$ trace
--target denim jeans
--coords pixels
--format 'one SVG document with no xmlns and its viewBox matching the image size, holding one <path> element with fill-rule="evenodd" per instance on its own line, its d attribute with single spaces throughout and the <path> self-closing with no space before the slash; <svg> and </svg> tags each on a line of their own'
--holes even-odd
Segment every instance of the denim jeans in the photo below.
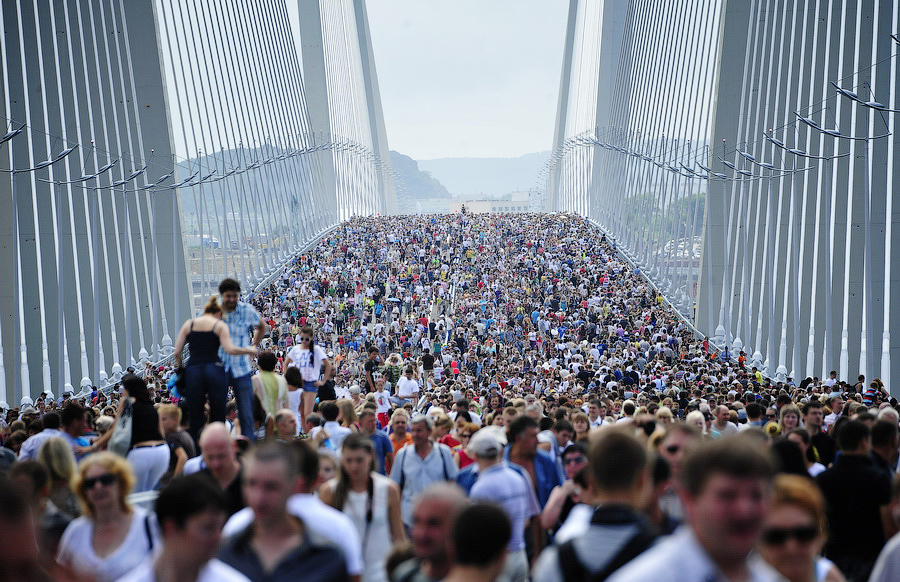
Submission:
<svg viewBox="0 0 900 582">
<path fill-rule="evenodd" d="M 228 384 L 232 387 L 237 406 L 238 418 L 240 422 L 242 435 L 253 441 L 255 440 L 253 413 L 253 400 L 252 373 L 239 377 L 235 377 L 228 371 L 227 376 Z"/>
<path fill-rule="evenodd" d="M 227 389 L 228 385 L 223 364 L 219 363 L 205 363 L 194 365 L 188 365 L 185 371 L 185 397 L 188 403 L 188 409 L 189 433 L 195 442 L 199 443 L 199 435 L 204 425 L 204 406 L 207 398 L 209 399 L 210 409 L 210 422 L 220 421 L 224 422 L 226 409 Z"/>
</svg>

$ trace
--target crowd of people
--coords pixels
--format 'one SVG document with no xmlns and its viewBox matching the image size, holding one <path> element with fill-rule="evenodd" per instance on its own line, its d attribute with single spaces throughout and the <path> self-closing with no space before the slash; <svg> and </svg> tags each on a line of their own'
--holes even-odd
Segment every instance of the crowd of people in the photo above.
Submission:
<svg viewBox="0 0 900 582">
<path fill-rule="evenodd" d="M 658 292 L 617 255 L 614 242 L 582 218 L 566 214 L 463 214 L 353 218 L 292 262 L 273 284 L 250 292 L 226 278 L 198 316 L 182 324 L 172 364 L 131 371 L 109 392 L 96 389 L 86 398 L 26 397 L 0 419 L 0 580 L 142 581 L 525 581 L 889 581 L 900 577 L 900 482 L 897 478 L 900 407 L 879 379 L 826 377 L 774 382 L 751 365 L 744 354 L 719 350 L 669 309 Z"/>
</svg>

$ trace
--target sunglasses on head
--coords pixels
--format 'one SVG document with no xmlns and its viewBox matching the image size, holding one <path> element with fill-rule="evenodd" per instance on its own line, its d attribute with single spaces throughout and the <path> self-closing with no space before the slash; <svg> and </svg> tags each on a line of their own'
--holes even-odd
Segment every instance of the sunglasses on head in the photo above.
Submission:
<svg viewBox="0 0 900 582">
<path fill-rule="evenodd" d="M 97 483 L 99 483 L 105 486 L 108 486 L 115 482 L 117 478 L 114 474 L 106 474 L 95 477 L 83 479 L 83 486 L 85 490 L 89 490 L 93 488 Z"/>
<path fill-rule="evenodd" d="M 775 546 L 784 544 L 788 539 L 792 537 L 800 543 L 808 543 L 815 539 L 818 534 L 818 529 L 814 526 L 803 526 L 794 528 L 773 528 L 762 531 L 762 539 L 765 544 Z"/>
</svg>

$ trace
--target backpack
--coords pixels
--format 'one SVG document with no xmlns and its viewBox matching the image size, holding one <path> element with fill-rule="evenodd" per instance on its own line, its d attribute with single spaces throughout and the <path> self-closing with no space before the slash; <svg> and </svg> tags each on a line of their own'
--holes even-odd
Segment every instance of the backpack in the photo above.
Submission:
<svg viewBox="0 0 900 582">
<path fill-rule="evenodd" d="M 647 522 L 630 508 L 619 506 L 609 506 L 597 508 L 590 524 L 622 524 L 633 523 L 639 527 L 637 531 L 600 571 L 593 573 L 586 568 L 579 558 L 574 546 L 574 538 L 558 546 L 558 559 L 559 567 L 564 579 L 568 582 L 602 582 L 612 575 L 616 571 L 636 557 L 652 545 L 656 536 Z"/>
<path fill-rule="evenodd" d="M 440 444 L 436 442 L 432 445 L 437 448 L 442 464 L 442 468 L 445 481 L 450 481 L 450 479 L 444 454 Z M 404 470 L 406 457 L 410 454 L 415 454 L 415 452 L 411 453 L 407 452 L 403 453 L 403 457 L 400 464 L 400 479 L 399 486 L 401 494 L 405 486 L 406 479 Z M 416 447 L 410 445 L 414 452 Z M 451 461 L 452 463 L 452 456 Z"/>
</svg>

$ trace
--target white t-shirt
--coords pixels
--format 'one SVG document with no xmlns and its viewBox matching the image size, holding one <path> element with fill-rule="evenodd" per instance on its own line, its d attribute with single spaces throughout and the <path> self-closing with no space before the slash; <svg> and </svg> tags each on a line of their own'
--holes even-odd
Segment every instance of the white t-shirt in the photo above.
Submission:
<svg viewBox="0 0 900 582">
<path fill-rule="evenodd" d="M 415 393 L 419 391 L 419 385 L 417 381 L 413 379 L 409 379 L 404 376 L 397 381 L 397 396 L 401 398 L 410 398 Z"/>
<path fill-rule="evenodd" d="M 251 582 L 245 575 L 217 559 L 212 559 L 201 569 L 197 578 L 197 582 Z M 155 560 L 147 559 L 139 566 L 124 576 L 119 578 L 117 582 L 156 582 L 156 577 L 153 569 Z"/>
<path fill-rule="evenodd" d="M 318 381 L 321 373 L 322 364 L 323 360 L 327 359 L 327 354 L 319 345 L 315 345 L 313 349 L 313 361 L 311 364 L 309 350 L 296 345 L 289 350 L 288 355 L 291 361 L 291 366 L 298 368 L 304 380 L 310 382 Z"/>
<path fill-rule="evenodd" d="M 377 409 L 377 413 L 386 413 L 390 411 L 391 405 L 388 393 L 383 390 L 381 391 L 375 391 L 375 401 Z"/>
<path fill-rule="evenodd" d="M 122 543 L 111 554 L 102 558 L 96 555 L 92 544 L 93 530 L 93 522 L 85 517 L 76 518 L 68 525 L 61 538 L 56 559 L 63 565 L 68 565 L 78 573 L 94 578 L 99 582 L 113 582 L 133 570 L 148 558 L 154 550 L 158 548 L 161 542 L 156 520 L 140 507 L 134 507 L 130 527 Z"/>
</svg>

